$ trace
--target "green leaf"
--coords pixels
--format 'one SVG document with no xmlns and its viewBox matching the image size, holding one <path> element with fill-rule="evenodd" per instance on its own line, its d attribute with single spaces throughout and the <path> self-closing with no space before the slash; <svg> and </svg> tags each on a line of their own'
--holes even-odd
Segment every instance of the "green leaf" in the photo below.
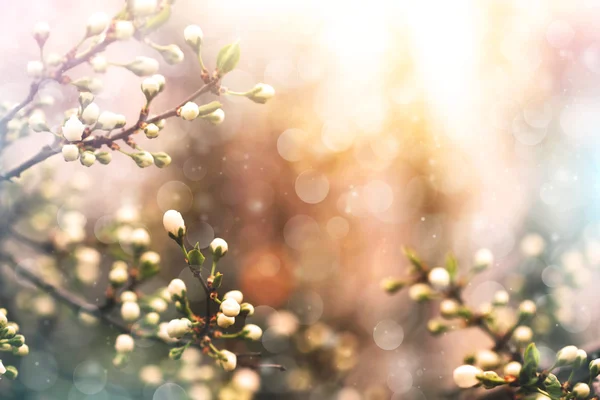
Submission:
<svg viewBox="0 0 600 400">
<path fill-rule="evenodd" d="M 219 109 L 222 108 L 222 104 L 218 101 L 215 101 L 199 106 L 199 115 L 197 116 L 201 117 L 210 114 Z"/>
<path fill-rule="evenodd" d="M 239 61 L 240 57 L 240 47 L 238 42 L 236 42 L 223 47 L 219 52 L 217 58 L 217 71 L 220 77 L 232 71 L 237 65 Z"/>
<path fill-rule="evenodd" d="M 204 262 L 205 258 L 201 252 L 196 248 L 194 248 L 188 252 L 188 262 L 190 266 L 201 266 Z"/>
<path fill-rule="evenodd" d="M 519 376 L 519 380 L 521 384 L 528 384 L 536 375 L 540 360 L 540 354 L 534 343 L 531 343 L 526 349 L 524 355 L 524 363 L 521 371 Z"/>
<path fill-rule="evenodd" d="M 560 382 L 558 378 L 553 374 L 549 374 L 543 383 L 545 391 L 550 395 L 552 399 L 560 399 L 563 395 L 562 391 L 562 387 Z"/>
<path fill-rule="evenodd" d="M 147 34 L 151 32 L 156 30 L 167 22 L 171 15 L 171 7 L 168 3 L 163 6 L 160 12 L 148 19 L 144 26 L 141 28 L 142 34 Z"/>
<path fill-rule="evenodd" d="M 214 289 L 218 289 L 221 285 L 222 284 L 223 274 L 222 274 L 219 272 L 217 272 L 215 276 L 213 281 L 212 286 Z"/>
<path fill-rule="evenodd" d="M 446 257 L 446 268 L 450 276 L 451 280 L 451 281 L 455 281 L 456 276 L 458 271 L 458 262 L 454 255 L 450 252 Z"/>
<path fill-rule="evenodd" d="M 415 268 L 419 271 L 423 271 L 423 266 L 422 262 L 419 258 L 414 250 L 406 247 L 403 248 L 403 253 Z"/>
</svg>

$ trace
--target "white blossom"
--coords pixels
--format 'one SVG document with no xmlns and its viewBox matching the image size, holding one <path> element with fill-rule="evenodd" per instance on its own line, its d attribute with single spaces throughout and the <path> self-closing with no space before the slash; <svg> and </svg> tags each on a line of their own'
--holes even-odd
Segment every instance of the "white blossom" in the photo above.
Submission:
<svg viewBox="0 0 600 400">
<path fill-rule="evenodd" d="M 536 304 L 533 301 L 529 300 L 525 300 L 520 304 L 519 309 L 520 313 L 527 316 L 530 316 L 535 314 L 537 310 Z"/>
<path fill-rule="evenodd" d="M 48 39 L 50 32 L 50 28 L 48 24 L 49 23 L 43 22 L 39 22 L 34 25 L 33 33 L 34 37 L 38 42 L 43 43 Z"/>
<path fill-rule="evenodd" d="M 232 371 L 236 368 L 237 362 L 237 358 L 235 354 L 227 350 L 221 350 L 220 352 L 221 356 L 225 358 L 225 360 L 220 360 L 218 361 L 219 363 L 225 371 Z"/>
<path fill-rule="evenodd" d="M 177 237 L 179 235 L 179 231 L 182 230 L 185 235 L 186 228 L 184 220 L 182 216 L 178 211 L 174 210 L 168 210 L 163 217 L 163 225 L 165 230 L 173 235 Z"/>
<path fill-rule="evenodd" d="M 574 385 L 572 393 L 575 394 L 575 398 L 580 399 L 587 399 L 590 394 L 590 387 L 585 383 L 580 382 Z"/>
<path fill-rule="evenodd" d="M 1 360 L 0 361 L 0 375 L 4 375 L 6 373 L 6 369 Z"/>
<path fill-rule="evenodd" d="M 137 228 L 132 232 L 131 237 L 131 243 L 135 246 L 140 247 L 144 247 L 148 246 L 150 242 L 150 238 L 149 234 L 147 230 L 143 228 Z"/>
<path fill-rule="evenodd" d="M 67 144 L 62 147 L 61 151 L 65 161 L 69 162 L 77 160 L 79 157 L 79 149 L 77 145 L 73 144 Z"/>
<path fill-rule="evenodd" d="M 184 36 L 186 43 L 196 51 L 200 48 L 203 40 L 203 31 L 199 26 L 195 25 L 188 25 L 184 30 Z"/>
<path fill-rule="evenodd" d="M 246 337 L 252 340 L 259 340 L 262 336 L 262 329 L 258 326 L 254 324 L 249 324 L 244 327 L 243 332 L 245 333 L 245 337 Z"/>
<path fill-rule="evenodd" d="M 186 287 L 185 283 L 180 279 L 172 279 L 167 288 L 172 297 L 173 296 L 182 297 L 184 292 L 187 290 Z"/>
<path fill-rule="evenodd" d="M 429 281 L 433 287 L 439 290 L 443 290 L 447 289 L 450 284 L 450 276 L 448 272 L 445 268 L 437 267 L 439 268 L 434 268 L 429 272 L 428 277 Z"/>
<path fill-rule="evenodd" d="M 418 302 L 428 300 L 431 296 L 431 287 L 424 283 L 416 283 L 409 288 L 409 297 L 413 300 Z"/>
<path fill-rule="evenodd" d="M 62 131 L 63 135 L 67 140 L 72 141 L 81 141 L 82 137 L 85 127 L 83 123 L 79 120 L 77 116 L 73 115 L 67 120 L 63 126 Z"/>
<path fill-rule="evenodd" d="M 87 167 L 89 167 L 95 163 L 96 159 L 96 158 L 95 154 L 90 151 L 85 151 L 81 153 L 80 160 L 81 164 Z"/>
<path fill-rule="evenodd" d="M 138 298 L 136 294 L 132 291 L 125 291 L 121 294 L 120 298 L 122 302 L 136 302 Z"/>
<path fill-rule="evenodd" d="M 132 158 L 138 166 L 138 167 L 143 168 L 149 167 L 149 166 L 153 165 L 154 161 L 152 154 L 146 151 L 141 151 L 132 155 Z"/>
<path fill-rule="evenodd" d="M 235 317 L 229 317 L 222 313 L 219 313 L 217 317 L 217 325 L 222 328 L 227 328 L 234 324 L 235 322 Z"/>
<path fill-rule="evenodd" d="M 477 268 L 481 269 L 493 264 L 494 260 L 494 258 L 493 254 L 489 249 L 485 248 L 481 248 L 475 253 L 474 258 L 474 263 Z"/>
<path fill-rule="evenodd" d="M 220 306 L 221 310 L 226 316 L 230 317 L 234 317 L 240 314 L 240 305 L 234 299 L 230 298 L 223 301 Z"/>
<path fill-rule="evenodd" d="M 99 117 L 100 113 L 100 109 L 98 105 L 93 102 L 86 106 L 81 115 L 81 118 L 85 124 L 92 125 L 96 123 Z"/>
<path fill-rule="evenodd" d="M 484 370 L 488 370 L 495 369 L 499 365 L 501 360 L 499 356 L 495 351 L 487 350 L 481 350 L 477 352 L 475 357 L 477 366 Z"/>
<path fill-rule="evenodd" d="M 191 331 L 192 325 L 191 321 L 185 317 L 180 319 L 174 319 L 169 322 L 167 327 L 167 331 L 168 335 L 172 338 L 180 338 Z"/>
<path fill-rule="evenodd" d="M 577 357 L 577 353 L 578 349 L 576 346 L 569 345 L 571 346 L 566 346 L 561 349 L 557 354 L 557 358 L 558 362 L 562 365 L 566 365 L 571 364 L 574 362 Z"/>
<path fill-rule="evenodd" d="M 211 252 L 215 255 L 219 257 L 223 256 L 227 253 L 228 249 L 228 245 L 226 241 L 224 239 L 220 238 L 216 238 L 211 241 L 210 246 Z"/>
<path fill-rule="evenodd" d="M 533 332 L 531 328 L 527 326 L 520 326 L 515 329 L 515 330 L 513 334 L 513 337 L 517 343 L 524 344 L 530 343 L 532 341 L 533 337 Z"/>
<path fill-rule="evenodd" d="M 233 290 L 228 292 L 223 296 L 224 301 L 225 300 L 229 298 L 230 298 L 234 299 L 237 303 L 241 304 L 243 300 L 243 294 L 241 291 L 237 290 Z"/>
<path fill-rule="evenodd" d="M 251 100 L 257 103 L 263 104 L 270 100 L 275 95 L 275 91 L 273 87 L 267 84 L 259 83 L 254 86 L 254 88 L 248 93 L 247 97 Z"/>
<path fill-rule="evenodd" d="M 197 104 L 193 102 L 188 102 L 180 108 L 179 111 L 180 116 L 185 120 L 193 120 L 198 117 L 199 113 L 199 108 Z"/>
<path fill-rule="evenodd" d="M 121 285 L 128 281 L 128 273 L 127 269 L 121 268 L 113 268 L 109 273 L 109 279 L 112 284 L 117 285 Z"/>
<path fill-rule="evenodd" d="M 90 60 L 90 63 L 95 73 L 103 73 L 107 71 L 109 64 L 106 58 L 102 55 L 96 55 L 95 57 Z"/>
<path fill-rule="evenodd" d="M 121 315 L 124 321 L 134 321 L 138 319 L 140 315 L 140 308 L 137 302 L 133 302 L 127 301 L 129 302 L 124 302 L 121 307 Z"/>
<path fill-rule="evenodd" d="M 235 372 L 232 378 L 232 382 L 235 387 L 243 391 L 253 393 L 258 391 L 260 387 L 260 378 L 259 374 L 255 371 L 249 368 L 242 368 Z"/>
</svg>

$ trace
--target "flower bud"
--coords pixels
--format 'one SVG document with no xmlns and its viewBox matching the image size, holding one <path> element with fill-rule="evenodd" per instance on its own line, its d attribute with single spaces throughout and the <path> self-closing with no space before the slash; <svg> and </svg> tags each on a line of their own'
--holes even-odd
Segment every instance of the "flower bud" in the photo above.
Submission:
<svg viewBox="0 0 600 400">
<path fill-rule="evenodd" d="M 426 284 L 422 283 L 416 283 L 409 288 L 409 297 L 414 301 L 421 302 L 426 301 L 430 299 L 432 294 L 430 286 Z"/>
<path fill-rule="evenodd" d="M 227 328 L 231 326 L 235 323 L 235 317 L 229 317 L 222 313 L 219 313 L 217 317 L 217 325 L 222 328 Z"/>
<path fill-rule="evenodd" d="M 102 55 L 98 55 L 96 56 L 90 60 L 90 63 L 94 72 L 99 73 L 103 73 L 107 71 L 109 65 L 107 59 Z"/>
<path fill-rule="evenodd" d="M 125 40 L 129 39 L 133 36 L 135 32 L 135 28 L 132 22 L 123 20 L 119 20 L 115 22 L 115 37 L 119 40 Z"/>
<path fill-rule="evenodd" d="M 133 351 L 135 343 L 133 338 L 129 335 L 125 334 L 121 334 L 116 338 L 115 345 L 115 350 L 119 353 L 129 353 Z"/>
<path fill-rule="evenodd" d="M 200 27 L 196 25 L 190 25 L 185 28 L 184 33 L 184 37 L 187 44 L 191 47 L 194 52 L 199 53 L 199 51 L 203 41 L 203 33 Z"/>
<path fill-rule="evenodd" d="M 119 286 L 123 285 L 127 281 L 129 277 L 127 269 L 118 267 L 119 268 L 113 268 L 109 273 L 109 280 L 111 284 L 115 286 Z"/>
<path fill-rule="evenodd" d="M 524 317 L 528 317 L 532 316 L 536 313 L 536 309 L 537 309 L 536 305 L 533 301 L 529 300 L 525 300 L 520 304 L 519 309 L 520 315 Z"/>
<path fill-rule="evenodd" d="M 512 362 L 507 363 L 504 368 L 503 372 L 505 376 L 509 375 L 510 376 L 518 377 L 521 371 L 522 367 L 520 363 L 516 361 L 512 361 Z"/>
<path fill-rule="evenodd" d="M 112 154 L 109 152 L 99 152 L 94 155 L 96 155 L 96 159 L 102 164 L 105 165 L 109 164 L 112 160 Z"/>
<path fill-rule="evenodd" d="M 157 252 L 149 251 L 143 253 L 140 258 L 140 277 L 145 278 L 150 277 L 154 275 L 159 272 L 160 256 Z"/>
<path fill-rule="evenodd" d="M 448 272 L 445 268 L 438 267 L 431 270 L 428 275 L 428 279 L 430 283 L 435 289 L 440 290 L 444 290 L 448 288 L 450 284 L 450 276 Z"/>
<path fill-rule="evenodd" d="M 150 153 L 146 151 L 139 151 L 141 152 L 134 153 L 131 157 L 140 168 L 145 168 L 150 166 L 154 163 L 154 159 Z"/>
<path fill-rule="evenodd" d="M 130 240 L 131 240 L 131 244 L 135 247 L 139 248 L 143 248 L 147 247 L 150 243 L 150 237 L 147 230 L 143 228 L 137 228 L 132 232 Z"/>
<path fill-rule="evenodd" d="M 45 58 L 45 64 L 52 67 L 55 67 L 61 64 L 63 60 L 63 58 L 60 54 L 56 53 L 49 53 Z"/>
<path fill-rule="evenodd" d="M 102 90 L 102 82 L 100 79 L 93 77 L 82 77 L 84 78 L 76 79 L 70 83 L 75 86 L 80 92 L 89 92 L 96 93 Z"/>
<path fill-rule="evenodd" d="M 78 100 L 82 110 L 85 110 L 94 100 L 94 95 L 90 92 L 80 92 L 79 95 Z"/>
<path fill-rule="evenodd" d="M 427 324 L 427 328 L 430 333 L 435 336 L 444 333 L 448 331 L 448 326 L 441 321 L 437 319 L 430 319 Z"/>
<path fill-rule="evenodd" d="M 493 264 L 494 258 L 493 254 L 488 248 L 483 248 L 478 250 L 475 254 L 474 259 L 474 268 L 478 271 L 484 270 L 489 266 Z"/>
<path fill-rule="evenodd" d="M 114 129 L 118 126 L 119 122 L 119 115 L 115 113 L 108 111 L 104 111 L 97 117 L 97 124 L 95 128 L 105 130 L 110 130 Z"/>
<path fill-rule="evenodd" d="M 168 333 L 168 323 L 164 322 L 159 324 L 157 336 L 162 340 L 167 343 L 170 343 L 178 341 L 176 340 L 178 339 L 170 337 Z"/>
<path fill-rule="evenodd" d="M 180 319 L 174 319 L 169 322 L 167 328 L 167 332 L 170 337 L 179 339 L 191 331 L 192 327 L 191 321 L 185 317 Z"/>
<path fill-rule="evenodd" d="M 499 290 L 501 291 L 497 291 L 494 295 L 493 304 L 496 306 L 505 306 L 508 304 L 510 296 L 509 296 L 508 292 L 507 292 L 503 290 Z"/>
<path fill-rule="evenodd" d="M 228 246 L 227 242 L 223 239 L 219 238 L 215 238 L 210 244 L 210 249 L 212 253 L 214 258 L 218 259 L 222 257 L 226 254 L 228 250 Z"/>
<path fill-rule="evenodd" d="M 151 153 L 154 160 L 154 164 L 159 168 L 163 168 L 169 165 L 170 165 L 171 161 L 172 161 L 170 156 L 167 153 L 163 152 L 159 152 L 155 153 Z"/>
<path fill-rule="evenodd" d="M 221 77 L 230 72 L 236 67 L 239 61 L 240 57 L 240 47 L 238 42 L 235 42 L 224 47 L 220 50 L 217 56 L 217 74 Z"/>
<path fill-rule="evenodd" d="M 385 291 L 390 294 L 393 294 L 397 292 L 406 286 L 406 282 L 403 281 L 395 278 L 386 278 L 381 281 L 381 288 Z"/>
<path fill-rule="evenodd" d="M 220 308 L 223 313 L 224 314 L 229 317 L 234 317 L 238 315 L 239 315 L 241 308 L 239 304 L 234 299 L 230 298 L 225 300 L 221 303 Z"/>
<path fill-rule="evenodd" d="M 34 37 L 40 47 L 44 45 L 48 38 L 50 33 L 50 28 L 47 22 L 39 22 L 34 26 L 33 35 Z"/>
<path fill-rule="evenodd" d="M 574 385 L 572 392 L 575 396 L 575 398 L 580 399 L 587 399 L 590 394 L 590 387 L 585 383 L 580 382 Z"/>
<path fill-rule="evenodd" d="M 255 341 L 260 339 L 262 336 L 262 329 L 258 326 L 254 324 L 249 324 L 244 327 L 243 332 L 245 337 Z"/>
<path fill-rule="evenodd" d="M 145 126 L 144 131 L 146 137 L 150 139 L 158 137 L 160 130 L 154 123 L 150 123 Z"/>
<path fill-rule="evenodd" d="M 1 329 L 7 326 L 8 322 L 8 320 L 5 314 L 4 313 L 0 313 L 0 329 Z"/>
<path fill-rule="evenodd" d="M 131 3 L 131 9 L 136 16 L 147 16 L 152 14 L 156 12 L 158 7 L 158 0 L 133 0 Z"/>
<path fill-rule="evenodd" d="M 136 59 L 124 67 L 133 73 L 138 76 L 147 76 L 151 75 L 156 74 L 159 68 L 159 64 L 158 61 L 152 58 L 143 56 L 139 56 L 135 58 Z"/>
<path fill-rule="evenodd" d="M 477 352 L 475 359 L 477 366 L 484 370 L 494 369 L 500 365 L 500 358 L 496 352 L 489 350 L 481 350 Z"/>
<path fill-rule="evenodd" d="M 144 321 L 147 325 L 154 326 L 158 324 L 160 320 L 160 315 L 156 312 L 150 312 L 144 317 Z"/>
<path fill-rule="evenodd" d="M 159 82 L 154 79 L 153 77 L 149 77 L 149 78 L 144 79 L 141 85 L 141 89 L 144 94 L 148 103 L 149 102 L 160 92 L 160 86 Z"/>
<path fill-rule="evenodd" d="M 153 79 L 159 84 L 159 91 L 161 91 L 163 90 L 166 83 L 166 80 L 164 76 L 160 74 L 155 74 L 150 77 Z"/>
<path fill-rule="evenodd" d="M 161 313 L 166 311 L 168 307 L 167 303 L 163 298 L 159 297 L 155 297 L 150 301 L 149 306 L 151 309 L 158 313 Z"/>
<path fill-rule="evenodd" d="M 39 111 L 41 112 L 36 112 L 32 113 L 28 120 L 28 124 L 30 128 L 36 132 L 46 132 L 50 130 L 48 126 L 47 125 L 43 112 Z"/>
<path fill-rule="evenodd" d="M 102 12 L 93 13 L 90 17 L 87 22 L 87 31 L 86 36 L 94 36 L 99 34 L 103 32 L 108 26 L 110 22 L 108 15 Z"/>
<path fill-rule="evenodd" d="M 225 115 L 223 110 L 222 109 L 218 109 L 209 114 L 203 115 L 202 118 L 215 125 L 219 125 L 220 124 L 224 121 Z"/>
<path fill-rule="evenodd" d="M 96 159 L 96 158 L 95 154 L 90 151 L 85 151 L 81 153 L 80 159 L 80 163 L 85 166 L 89 167 L 95 163 Z"/>
<path fill-rule="evenodd" d="M 122 302 L 136 302 L 138 298 L 137 299 L 137 295 L 134 292 L 130 291 L 126 291 L 121 294 L 120 298 Z"/>
<path fill-rule="evenodd" d="M 140 315 L 140 308 L 137 302 L 124 302 L 121 307 L 121 315 L 124 321 L 134 321 L 138 319 Z"/>
<path fill-rule="evenodd" d="M 186 104 L 181 107 L 180 107 L 178 111 L 180 116 L 185 120 L 193 120 L 198 117 L 199 113 L 199 108 L 197 104 L 193 102 L 187 102 Z"/>
<path fill-rule="evenodd" d="M 452 318 L 456 316 L 459 310 L 460 306 L 456 300 L 450 299 L 445 299 L 441 301 L 440 306 L 440 313 L 443 317 L 448 318 Z"/>
<path fill-rule="evenodd" d="M 85 127 L 83 123 L 75 116 L 71 116 L 64 124 L 62 130 L 63 135 L 67 140 L 72 141 L 81 141 L 82 137 Z"/>
<path fill-rule="evenodd" d="M 557 354 L 557 364 L 562 366 L 571 364 L 577 359 L 577 355 L 578 347 L 570 345 L 562 348 Z"/>
<path fill-rule="evenodd" d="M 544 238 L 540 235 L 536 233 L 532 233 L 525 236 L 522 240 L 520 246 L 523 254 L 529 257 L 536 257 L 540 255 L 544 250 L 546 245 Z"/>
<path fill-rule="evenodd" d="M 236 368 L 237 362 L 237 356 L 229 351 L 225 350 L 220 350 L 220 355 L 225 359 L 219 359 L 218 364 L 226 371 L 232 371 Z"/>
<path fill-rule="evenodd" d="M 184 59 L 184 54 L 180 48 L 176 44 L 171 44 L 159 50 L 163 58 L 168 64 L 173 65 L 181 63 Z"/>
<path fill-rule="evenodd" d="M 461 388 L 469 388 L 474 386 L 478 384 L 479 380 L 477 379 L 477 375 L 482 374 L 482 370 L 474 366 L 470 365 L 462 365 L 455 369 L 453 373 L 453 378 L 457 386 Z"/>
<path fill-rule="evenodd" d="M 248 316 L 252 316 L 254 313 L 254 307 L 252 304 L 245 302 L 247 303 L 242 303 L 240 307 L 241 307 L 240 313 L 246 314 Z"/>
<path fill-rule="evenodd" d="M 273 87 L 269 85 L 263 83 L 259 83 L 254 86 L 254 88 L 246 94 L 246 97 L 253 101 L 257 103 L 264 104 L 275 95 L 275 91 Z"/>
<path fill-rule="evenodd" d="M 183 297 L 186 290 L 186 286 L 184 282 L 180 279 L 173 279 L 169 284 L 167 288 L 167 289 L 172 297 Z"/>
<path fill-rule="evenodd" d="M 598 376 L 599 373 L 600 375 L 600 359 L 595 359 L 590 362 L 589 367 L 590 374 L 590 378 L 594 378 Z"/>
<path fill-rule="evenodd" d="M 27 73 L 29 77 L 36 79 L 42 77 L 44 69 L 44 66 L 42 62 L 37 60 L 35 61 L 29 61 L 27 65 Z"/>
<path fill-rule="evenodd" d="M 587 353 L 586 351 L 582 349 L 578 349 L 577 354 L 577 356 L 573 365 L 573 369 L 577 369 L 586 364 L 588 357 Z"/>
<path fill-rule="evenodd" d="M 520 326 L 515 329 L 515 330 L 513 334 L 514 341 L 521 345 L 530 343 L 532 341 L 533 337 L 533 332 L 531 328 L 527 326 Z"/>
<path fill-rule="evenodd" d="M 237 290 L 233 290 L 228 292 L 223 296 L 224 301 L 225 300 L 230 298 L 233 299 L 238 303 L 241 304 L 243 300 L 243 294 L 241 291 Z"/>
<path fill-rule="evenodd" d="M 16 355 L 21 356 L 25 356 L 29 354 L 29 346 L 25 344 L 23 344 L 23 345 L 19 347 L 14 351 L 12 352 Z"/>
<path fill-rule="evenodd" d="M 81 118 L 85 124 L 92 125 L 94 125 L 97 121 L 99 117 L 100 113 L 100 109 L 98 105 L 93 102 L 91 103 L 85 107 L 81 115 Z"/>
<path fill-rule="evenodd" d="M 163 217 L 163 225 L 166 231 L 176 237 L 178 237 L 185 234 L 186 230 L 184 220 L 181 214 L 175 210 L 168 210 Z"/>
</svg>

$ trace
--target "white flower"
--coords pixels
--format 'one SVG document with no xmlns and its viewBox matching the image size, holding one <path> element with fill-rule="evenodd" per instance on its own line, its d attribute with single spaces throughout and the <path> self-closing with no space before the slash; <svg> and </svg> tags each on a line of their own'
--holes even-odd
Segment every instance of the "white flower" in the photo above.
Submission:
<svg viewBox="0 0 600 400">
<path fill-rule="evenodd" d="M 173 279 L 169 284 L 167 288 L 172 297 L 176 296 L 178 297 L 182 297 L 185 290 L 186 292 L 186 287 L 185 283 L 180 279 Z"/>
<path fill-rule="evenodd" d="M 138 298 L 136 294 L 132 291 L 125 291 L 121 294 L 120 298 L 122 302 L 136 302 Z"/>
<path fill-rule="evenodd" d="M 33 32 L 34 38 L 40 43 L 44 43 L 47 39 L 49 36 L 50 32 L 50 28 L 47 22 L 39 22 L 35 24 Z"/>
<path fill-rule="evenodd" d="M 137 302 L 131 302 L 127 301 L 129 302 L 124 302 L 121 307 L 121 315 L 124 321 L 133 321 L 138 319 L 140 315 L 140 308 Z"/>
<path fill-rule="evenodd" d="M 113 268 L 109 273 L 109 279 L 112 284 L 117 285 L 121 285 L 128 281 L 128 271 L 124 268 Z"/>
<path fill-rule="evenodd" d="M 248 368 L 242 368 L 235 372 L 232 378 L 232 382 L 235 387 L 243 391 L 253 393 L 257 391 L 260 387 L 260 378 L 258 373 Z M 340 398 L 345 396 L 339 396 Z"/>
<path fill-rule="evenodd" d="M 571 364 L 576 360 L 577 356 L 578 348 L 575 346 L 570 345 L 570 346 L 563 347 L 557 354 L 557 359 L 560 365 L 565 365 Z"/>
<path fill-rule="evenodd" d="M 225 294 L 223 297 L 224 300 L 231 298 L 235 300 L 237 303 L 241 304 L 243 300 L 243 294 L 241 291 L 237 290 L 233 290 L 226 293 Z"/>
<path fill-rule="evenodd" d="M 462 365 L 455 369 L 453 373 L 453 378 L 457 386 L 461 388 L 469 388 L 477 385 L 480 381 L 475 377 L 483 372 L 482 370 L 474 366 L 470 365 Z"/>
<path fill-rule="evenodd" d="M 132 232 L 131 237 L 131 242 L 134 246 L 141 247 L 146 247 L 150 242 L 150 237 L 146 229 L 142 228 L 137 228 Z"/>
<path fill-rule="evenodd" d="M 125 334 L 122 334 L 117 337 L 115 344 L 115 350 L 119 353 L 129 353 L 133 351 L 135 343 L 133 338 L 129 335 Z"/>
<path fill-rule="evenodd" d="M 132 0 L 132 7 L 133 13 L 139 16 L 146 16 L 155 13 L 157 10 L 158 4 L 158 0 Z"/>
<path fill-rule="evenodd" d="M 222 109 L 218 109 L 207 115 L 202 116 L 202 118 L 215 125 L 221 124 L 224 120 L 225 116 L 224 112 Z"/>
<path fill-rule="evenodd" d="M 516 361 L 512 361 L 505 365 L 504 370 L 504 375 L 512 375 L 510 376 L 518 377 L 520 373 L 522 366 L 519 362 Z"/>
<path fill-rule="evenodd" d="M 199 108 L 197 104 L 193 102 L 188 102 L 180 108 L 179 111 L 180 116 L 185 120 L 193 120 L 198 117 L 199 113 Z"/>
<path fill-rule="evenodd" d="M 519 309 L 520 313 L 525 316 L 530 316 L 535 314 L 537 309 L 536 305 L 533 301 L 529 300 L 525 300 L 520 304 Z"/>
<path fill-rule="evenodd" d="M 492 264 L 494 260 L 494 258 L 493 254 L 490 250 L 486 248 L 483 248 L 478 250 L 475 254 L 474 259 L 474 263 L 477 268 L 482 269 Z"/>
<path fill-rule="evenodd" d="M 102 12 L 93 13 L 90 17 L 87 22 L 87 36 L 92 36 L 97 35 L 103 32 L 108 26 L 110 22 L 110 19 L 108 15 Z"/>
<path fill-rule="evenodd" d="M 222 313 L 219 313 L 217 317 L 217 325 L 222 328 L 227 328 L 234 324 L 235 322 L 235 317 L 229 317 Z"/>
<path fill-rule="evenodd" d="M 6 373 L 6 369 L 1 360 L 0 361 L 0 375 L 4 375 Z"/>
<path fill-rule="evenodd" d="M 533 332 L 531 328 L 527 326 L 520 326 L 515 329 L 515 330 L 513 334 L 513 337 L 517 343 L 524 344 L 530 343 L 532 341 L 533 337 Z"/>
<path fill-rule="evenodd" d="M 235 354 L 227 350 L 221 350 L 220 352 L 221 356 L 225 358 L 225 360 L 220 360 L 218 361 L 222 368 L 226 371 L 231 371 L 235 369 L 237 364 L 237 358 Z"/>
<path fill-rule="evenodd" d="M 573 394 L 575 394 L 575 398 L 580 399 L 585 399 L 589 396 L 590 392 L 590 387 L 585 383 L 577 383 L 573 388 Z"/>
<path fill-rule="evenodd" d="M 190 25 L 185 28 L 184 33 L 184 37 L 187 44 L 193 49 L 197 52 L 201 45 L 203 40 L 203 34 L 202 30 L 199 26 L 195 25 Z"/>
<path fill-rule="evenodd" d="M 118 126 L 119 120 L 119 115 L 115 113 L 108 111 L 104 111 L 98 116 L 97 121 L 98 124 L 97 128 L 104 130 L 111 130 Z"/>
<path fill-rule="evenodd" d="M 192 324 L 190 320 L 186 318 L 182 318 L 180 319 L 174 319 L 169 322 L 167 327 L 167 331 L 168 335 L 172 338 L 180 338 L 191 331 L 192 327 Z"/>
<path fill-rule="evenodd" d="M 413 300 L 419 302 L 424 301 L 430 299 L 431 295 L 431 290 L 430 286 L 424 283 L 416 283 L 409 288 L 409 297 Z"/>
<path fill-rule="evenodd" d="M 450 284 L 450 276 L 448 272 L 445 268 L 438 267 L 431 270 L 428 275 L 428 279 L 433 287 L 439 290 L 445 290 Z"/>
<path fill-rule="evenodd" d="M 78 116 L 73 115 L 67 120 L 63 126 L 62 131 L 63 135 L 67 140 L 72 141 L 81 141 L 82 137 L 85 127 L 83 123 L 76 117 Z"/>
<path fill-rule="evenodd" d="M 79 156 L 79 149 L 77 145 L 73 144 L 67 144 L 62 147 L 61 151 L 65 161 L 69 162 L 77 160 Z"/>
<path fill-rule="evenodd" d="M 252 340 L 259 340 L 262 336 L 262 329 L 258 326 L 254 324 L 249 324 L 244 327 L 243 332 L 245 333 L 245 337 L 246 337 Z"/>
<path fill-rule="evenodd" d="M 150 153 L 146 151 L 141 151 L 132 155 L 132 159 L 134 160 L 138 167 L 143 168 L 149 167 L 150 166 L 154 164 L 154 158 L 151 153 Z"/>
<path fill-rule="evenodd" d="M 545 242 L 544 238 L 540 235 L 536 233 L 532 233 L 525 236 L 522 240 L 520 245 L 522 253 L 527 256 L 532 257 L 536 257 L 540 255 L 544 251 L 545 247 Z"/>
<path fill-rule="evenodd" d="M 132 37 L 135 31 L 134 25 L 131 21 L 119 20 L 115 22 L 115 37 L 119 40 L 126 40 Z"/>
<path fill-rule="evenodd" d="M 182 230 L 185 235 L 186 228 L 184 220 L 182 216 L 178 211 L 174 210 L 168 210 L 163 217 L 163 225 L 165 230 L 173 235 L 177 237 L 179 235 L 179 231 Z"/>
<path fill-rule="evenodd" d="M 102 55 L 96 55 L 95 57 L 90 60 L 90 63 L 95 73 L 105 73 L 109 65 L 107 59 Z"/>
<path fill-rule="evenodd" d="M 220 238 L 214 238 L 210 244 L 210 247 L 211 251 L 215 256 L 220 257 L 224 256 L 227 252 L 228 250 L 228 245 L 226 241 L 224 239 Z"/>
<path fill-rule="evenodd" d="M 240 306 L 234 299 L 230 298 L 223 301 L 220 306 L 221 310 L 226 316 L 230 317 L 234 317 L 240 314 Z"/>
<path fill-rule="evenodd" d="M 275 91 L 273 87 L 267 84 L 261 83 L 257 83 L 254 87 L 248 94 L 247 97 L 254 102 L 264 104 L 275 95 Z"/>
<path fill-rule="evenodd" d="M 43 73 L 44 67 L 43 63 L 40 61 L 29 61 L 27 65 L 27 75 L 35 79 L 36 79 L 41 77 Z"/>
<path fill-rule="evenodd" d="M 100 109 L 98 105 L 93 102 L 86 106 L 86 107 L 82 113 L 81 118 L 85 124 L 91 125 L 95 124 L 99 117 L 100 113 Z"/>
<path fill-rule="evenodd" d="M 81 153 L 80 160 L 81 164 L 87 167 L 89 167 L 95 163 L 96 159 L 96 158 L 95 154 L 90 151 L 83 151 L 85 152 Z"/>
<path fill-rule="evenodd" d="M 476 365 L 484 370 L 488 370 L 495 369 L 500 363 L 500 359 L 497 353 L 493 351 L 489 350 L 481 350 L 476 353 Z"/>
</svg>

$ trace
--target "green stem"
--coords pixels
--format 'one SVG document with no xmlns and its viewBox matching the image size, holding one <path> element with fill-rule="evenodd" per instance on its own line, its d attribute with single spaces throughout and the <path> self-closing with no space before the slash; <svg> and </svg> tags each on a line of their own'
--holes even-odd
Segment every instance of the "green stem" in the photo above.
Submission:
<svg viewBox="0 0 600 400">
<path fill-rule="evenodd" d="M 215 260 L 213 260 L 212 263 L 211 272 L 211 276 L 214 276 L 216 269 L 217 265 L 217 261 Z"/>
</svg>

